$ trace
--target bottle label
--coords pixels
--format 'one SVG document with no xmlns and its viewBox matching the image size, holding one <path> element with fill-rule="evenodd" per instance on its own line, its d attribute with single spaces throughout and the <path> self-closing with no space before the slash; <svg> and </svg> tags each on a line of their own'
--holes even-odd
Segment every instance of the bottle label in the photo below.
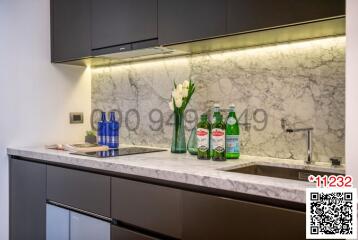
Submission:
<svg viewBox="0 0 358 240">
<path fill-rule="evenodd" d="M 104 123 L 102 122 L 98 122 L 97 139 L 98 144 L 101 145 L 105 145 L 106 143 L 106 128 Z"/>
<path fill-rule="evenodd" d="M 227 121 L 228 126 L 229 125 L 233 125 L 237 122 L 235 118 L 233 117 L 229 117 Z"/>
<path fill-rule="evenodd" d="M 213 150 L 220 153 L 225 151 L 225 131 L 223 129 L 215 128 L 212 131 L 212 144 Z"/>
<path fill-rule="evenodd" d="M 226 138 L 226 152 L 229 153 L 240 153 L 240 152 L 239 135 L 227 135 Z"/>
<path fill-rule="evenodd" d="M 115 121 L 111 121 L 108 126 L 107 144 L 110 148 L 117 148 L 119 143 L 119 123 Z"/>
<path fill-rule="evenodd" d="M 105 136 L 98 135 L 97 137 L 97 141 L 99 145 L 105 145 L 106 142 L 105 137 Z"/>
<path fill-rule="evenodd" d="M 119 136 L 108 136 L 107 143 L 112 144 L 118 144 L 119 142 Z"/>
<path fill-rule="evenodd" d="M 209 133 L 208 129 L 200 128 L 198 128 L 196 133 L 198 144 L 198 150 L 203 151 L 207 151 L 209 148 Z"/>
</svg>

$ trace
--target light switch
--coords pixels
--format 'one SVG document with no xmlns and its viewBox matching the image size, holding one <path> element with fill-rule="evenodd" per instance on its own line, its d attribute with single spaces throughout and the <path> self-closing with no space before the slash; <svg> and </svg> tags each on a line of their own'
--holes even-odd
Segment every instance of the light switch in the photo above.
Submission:
<svg viewBox="0 0 358 240">
<path fill-rule="evenodd" d="M 70 124 L 82 124 L 84 122 L 83 117 L 83 113 L 81 112 L 71 112 L 70 115 Z"/>
</svg>

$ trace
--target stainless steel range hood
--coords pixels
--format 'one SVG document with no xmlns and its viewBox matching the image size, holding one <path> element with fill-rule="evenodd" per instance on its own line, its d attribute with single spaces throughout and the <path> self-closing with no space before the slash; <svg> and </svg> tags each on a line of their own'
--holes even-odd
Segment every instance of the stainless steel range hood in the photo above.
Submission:
<svg viewBox="0 0 358 240">
<path fill-rule="evenodd" d="M 171 49 L 164 47 L 150 47 L 152 48 L 147 48 L 128 51 L 101 55 L 102 56 L 95 57 L 91 59 L 91 66 L 94 67 L 118 64 L 131 62 L 136 61 L 142 61 L 150 59 L 163 58 L 176 56 L 183 55 L 187 55 L 188 53 L 181 50 Z"/>
<path fill-rule="evenodd" d="M 115 53 L 105 54 L 99 56 L 68 62 L 66 64 L 78 65 L 95 67 L 112 65 L 117 64 L 154 59 L 193 54 L 197 54 L 209 52 L 226 50 L 244 48 L 281 43 L 333 36 L 340 36 L 345 35 L 345 17 L 341 16 L 333 18 L 284 26 L 239 33 L 234 35 L 224 36 L 208 39 L 165 46 L 160 46 L 135 50 Z"/>
<path fill-rule="evenodd" d="M 122 51 L 114 53 L 102 54 L 93 57 L 82 59 L 64 62 L 66 64 L 82 66 L 100 67 L 132 62 L 149 60 L 150 59 L 166 58 L 171 57 L 191 54 L 184 51 L 161 46 L 156 46 L 158 47 L 153 47 L 133 50 L 127 51 Z"/>
</svg>

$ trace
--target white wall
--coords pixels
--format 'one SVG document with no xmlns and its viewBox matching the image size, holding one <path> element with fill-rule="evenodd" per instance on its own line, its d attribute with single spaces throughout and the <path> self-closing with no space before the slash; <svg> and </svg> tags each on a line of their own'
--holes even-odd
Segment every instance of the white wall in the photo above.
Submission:
<svg viewBox="0 0 358 240">
<path fill-rule="evenodd" d="M 354 180 L 354 185 L 358 188 L 358 66 L 358 0 L 347 0 L 347 35 L 346 78 L 346 155 L 347 173 L 353 176 Z"/>
<path fill-rule="evenodd" d="M 5 148 L 10 145 L 14 146 L 41 145 L 47 143 L 80 141 L 83 137 L 85 130 L 89 129 L 90 99 L 90 70 L 74 66 L 54 65 L 50 63 L 50 14 L 49 0 L 0 0 L 0 139 L 0 240 L 8 239 L 8 161 Z M 85 115 L 85 124 L 79 125 L 69 125 L 68 115 L 69 111 L 83 111 Z"/>
</svg>

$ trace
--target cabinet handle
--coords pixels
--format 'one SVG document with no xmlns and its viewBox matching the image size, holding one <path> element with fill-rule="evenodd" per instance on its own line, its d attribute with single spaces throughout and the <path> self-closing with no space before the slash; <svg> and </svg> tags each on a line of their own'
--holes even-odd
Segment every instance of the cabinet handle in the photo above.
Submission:
<svg viewBox="0 0 358 240">
<path fill-rule="evenodd" d="M 110 218 L 100 215 L 93 213 L 80 209 L 73 207 L 60 203 L 54 201 L 48 200 L 47 203 L 58 207 L 63 208 L 76 212 L 92 217 L 105 221 L 112 223 L 111 222 L 113 221 L 112 218 Z"/>
</svg>

